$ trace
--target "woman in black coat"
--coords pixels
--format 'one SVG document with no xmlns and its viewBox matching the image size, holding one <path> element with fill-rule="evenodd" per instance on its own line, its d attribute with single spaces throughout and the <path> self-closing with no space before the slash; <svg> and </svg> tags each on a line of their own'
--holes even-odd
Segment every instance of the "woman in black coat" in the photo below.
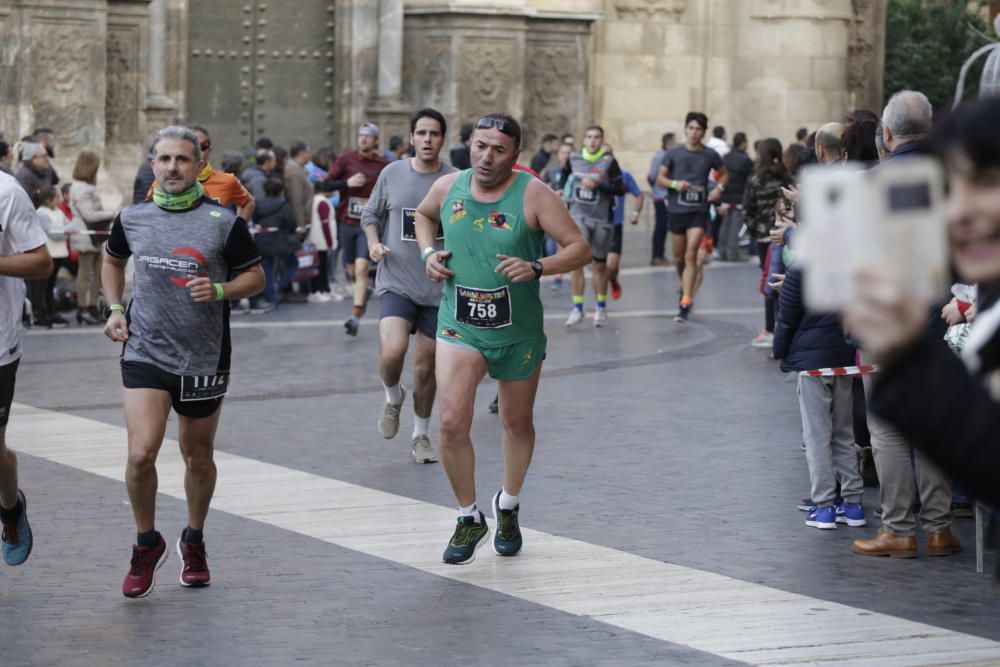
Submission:
<svg viewBox="0 0 1000 667">
<path fill-rule="evenodd" d="M 268 303 L 267 310 L 274 310 L 277 306 L 280 291 L 288 290 L 297 271 L 298 263 L 295 253 L 302 247 L 296 232 L 297 224 L 291 204 L 283 197 L 283 183 L 276 179 L 269 179 L 263 186 L 265 196 L 257 203 L 254 214 L 254 222 L 257 233 L 255 239 L 262 261 L 262 266 L 266 278 L 263 296 Z"/>
</svg>

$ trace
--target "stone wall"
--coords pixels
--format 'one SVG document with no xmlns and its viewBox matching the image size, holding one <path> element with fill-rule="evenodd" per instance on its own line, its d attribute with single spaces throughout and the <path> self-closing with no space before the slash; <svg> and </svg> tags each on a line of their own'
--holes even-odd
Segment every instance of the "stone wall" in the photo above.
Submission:
<svg viewBox="0 0 1000 667">
<path fill-rule="evenodd" d="M 145 143 L 148 60 L 147 44 L 149 0 L 15 0 L 0 7 L 0 127 L 12 142 L 42 126 L 56 131 L 56 158 L 53 162 L 63 181 L 69 181 L 78 152 L 89 149 L 104 156 L 97 184 L 110 208 L 131 195 L 130 186 Z"/>
<path fill-rule="evenodd" d="M 535 147 L 541 134 L 555 127 L 578 132 L 588 122 L 590 105 L 589 95 L 590 53 L 592 49 L 591 24 L 599 15 L 585 12 L 557 13 L 527 9 L 514 3 L 486 6 L 465 5 L 460 9 L 407 2 L 404 36 L 402 95 L 410 109 L 431 105 L 446 114 L 452 127 L 451 139 L 456 141 L 460 125 L 493 111 L 504 111 L 515 115 L 523 124 L 526 147 Z"/>
<path fill-rule="evenodd" d="M 596 120 L 603 124 L 622 164 L 644 173 L 664 131 L 681 132 L 684 115 L 691 110 L 705 111 L 712 125 L 725 125 L 730 138 L 737 130 L 746 132 L 751 140 L 774 135 L 787 144 L 799 126 L 814 129 L 823 122 L 842 119 L 848 109 L 864 105 L 878 110 L 880 104 L 884 13 L 884 0 L 605 0 L 605 18 L 597 26 L 593 102 Z"/>
</svg>

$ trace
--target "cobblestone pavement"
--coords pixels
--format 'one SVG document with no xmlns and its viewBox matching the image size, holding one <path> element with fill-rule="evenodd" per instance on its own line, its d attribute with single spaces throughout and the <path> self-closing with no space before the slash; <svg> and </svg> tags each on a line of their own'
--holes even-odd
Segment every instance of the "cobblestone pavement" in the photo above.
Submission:
<svg viewBox="0 0 1000 667">
<path fill-rule="evenodd" d="M 522 499 L 522 524 L 545 534 L 648 559 L 816 600 L 793 632 L 820 647 L 835 630 L 823 616 L 832 604 L 853 607 L 861 620 L 882 615 L 1000 643 L 1000 601 L 974 569 L 972 521 L 956 520 L 955 528 L 968 550 L 954 558 L 917 560 L 864 559 L 850 553 L 851 539 L 875 532 L 877 491 L 868 489 L 869 528 L 822 531 L 807 528 L 795 504 L 809 490 L 794 389 L 765 353 L 748 345 L 762 318 L 755 267 L 725 264 L 710 269 L 690 324 L 671 322 L 678 280 L 672 270 L 631 269 L 624 277 L 625 296 L 610 305 L 610 327 L 563 329 L 570 295 L 543 287 L 549 350 L 536 410 L 538 446 Z M 599 613 L 582 614 L 489 588 L 471 576 L 465 581 L 308 535 L 261 516 L 214 510 L 205 529 L 214 584 L 206 590 L 179 590 L 174 559 L 165 567 L 153 595 L 130 602 L 119 595 L 135 531 L 122 482 L 26 452 L 20 456 L 22 484 L 29 496 L 37 547 L 25 567 L 0 569 L 0 665 L 131 665 L 168 659 L 207 665 L 341 664 L 346 665 L 600 665 L 733 664 L 725 651 L 705 651 L 602 621 Z M 217 442 L 219 451 L 435 506 L 455 505 L 440 465 L 417 466 L 408 459 L 412 412 L 404 409 L 400 436 L 389 442 L 379 437 L 374 426 L 383 397 L 376 373 L 375 307 L 355 340 L 344 335 L 340 322 L 349 314 L 349 304 L 283 306 L 274 315 L 234 317 L 234 375 Z M 104 424 L 112 436 L 123 423 L 116 351 L 96 330 L 27 334 L 15 401 Z M 496 388 L 487 380 L 479 389 L 474 433 L 481 504 L 487 504 L 501 475 L 499 422 L 486 408 Z M 734 632 L 717 600 L 695 614 L 671 619 L 669 609 L 659 610 L 667 625 L 700 622 L 721 636 Z M 161 495 L 157 523 L 170 541 L 184 524 L 183 501 Z M 369 520 L 391 538 L 407 528 L 392 509 L 380 509 Z M 880 626 L 858 631 L 854 641 L 889 664 L 905 664 L 879 653 Z M 1000 645 L 988 643 L 982 664 L 1000 664 Z M 282 507 L 282 494 L 270 488 L 257 502 Z M 32 450 L 20 432 L 10 447 Z M 451 530 L 444 524 L 439 538 L 442 550 Z M 491 555 L 468 567 L 488 569 Z M 226 466 L 220 467 L 220 490 L 227 482 Z M 559 556 L 548 554 L 558 573 Z M 177 437 L 173 419 L 167 437 Z"/>
</svg>

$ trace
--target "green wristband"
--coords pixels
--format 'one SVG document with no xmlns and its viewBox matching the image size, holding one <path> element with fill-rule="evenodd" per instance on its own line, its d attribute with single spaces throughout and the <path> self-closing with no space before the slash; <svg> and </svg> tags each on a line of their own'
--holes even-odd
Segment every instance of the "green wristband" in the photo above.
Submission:
<svg viewBox="0 0 1000 667">
<path fill-rule="evenodd" d="M 422 252 L 422 262 L 426 264 L 427 260 L 430 256 L 436 252 L 436 248 L 429 246 Z"/>
<path fill-rule="evenodd" d="M 216 295 L 216 300 L 219 301 L 224 300 L 225 296 L 224 293 L 223 284 L 218 282 L 214 283 Z"/>
</svg>

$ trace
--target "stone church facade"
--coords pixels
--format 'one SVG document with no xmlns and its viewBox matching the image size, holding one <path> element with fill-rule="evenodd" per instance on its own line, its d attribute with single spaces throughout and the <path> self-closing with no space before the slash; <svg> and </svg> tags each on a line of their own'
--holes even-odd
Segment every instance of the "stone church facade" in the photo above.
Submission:
<svg viewBox="0 0 1000 667">
<path fill-rule="evenodd" d="M 679 131 L 685 112 L 698 109 L 730 131 L 789 139 L 797 128 L 843 117 L 849 107 L 880 107 L 886 0 L 466 0 L 462 3 L 426 0 L 6 0 L 0 3 L 0 128 L 11 140 L 41 125 L 57 130 L 59 166 L 67 174 L 77 152 L 88 147 L 105 155 L 106 182 L 125 194 L 153 130 L 170 122 L 198 122 L 211 127 L 217 152 L 242 149 L 263 135 L 286 145 L 294 139 L 340 148 L 351 145 L 357 124 L 368 119 L 382 124 L 385 136 L 406 131 L 409 111 L 433 105 L 445 113 L 456 136 L 459 125 L 494 109 L 508 111 L 524 121 L 527 151 L 534 151 L 542 132 L 579 132 L 591 122 L 601 122 L 622 163 L 642 173 L 663 131 Z"/>
</svg>

